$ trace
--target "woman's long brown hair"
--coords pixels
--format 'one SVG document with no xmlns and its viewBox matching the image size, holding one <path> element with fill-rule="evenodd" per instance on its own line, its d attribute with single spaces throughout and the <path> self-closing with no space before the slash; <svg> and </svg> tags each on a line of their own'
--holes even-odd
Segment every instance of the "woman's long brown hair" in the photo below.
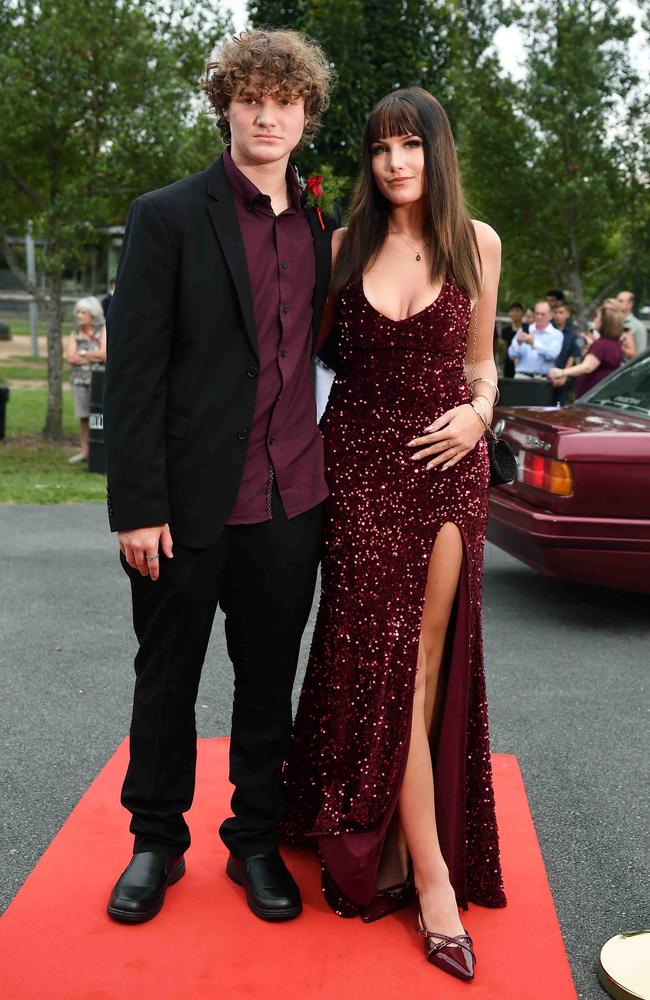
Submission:
<svg viewBox="0 0 650 1000">
<path fill-rule="evenodd" d="M 617 340 L 622 336 L 623 330 L 623 313 L 616 307 L 609 307 L 604 305 L 599 308 L 601 319 L 601 323 L 599 333 L 602 338 Z"/>
<path fill-rule="evenodd" d="M 363 136 L 361 169 L 356 182 L 348 225 L 337 258 L 332 280 L 332 291 L 339 291 L 352 281 L 359 280 L 376 258 L 387 237 L 390 203 L 378 190 L 372 174 L 372 147 L 377 141 L 395 136 L 416 135 L 422 138 L 424 146 L 425 202 L 425 232 L 431 233 L 432 249 L 431 283 L 447 278 L 452 280 L 474 300 L 480 295 L 482 277 L 481 264 L 474 229 L 466 208 L 453 137 L 445 111 L 437 100 L 421 87 L 398 90 L 382 98 L 371 111 Z"/>
</svg>

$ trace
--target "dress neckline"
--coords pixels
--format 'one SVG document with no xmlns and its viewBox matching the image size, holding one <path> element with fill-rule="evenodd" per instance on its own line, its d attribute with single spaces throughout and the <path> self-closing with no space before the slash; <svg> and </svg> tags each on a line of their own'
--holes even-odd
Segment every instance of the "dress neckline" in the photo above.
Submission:
<svg viewBox="0 0 650 1000">
<path fill-rule="evenodd" d="M 363 277 L 359 281 L 362 297 L 373 312 L 388 322 L 396 324 L 404 323 L 420 316 L 432 309 L 438 304 L 448 283 L 447 279 L 444 280 L 438 293 L 434 300 L 417 312 L 401 319 L 394 319 L 387 316 L 376 308 L 369 300 L 365 292 Z"/>
</svg>

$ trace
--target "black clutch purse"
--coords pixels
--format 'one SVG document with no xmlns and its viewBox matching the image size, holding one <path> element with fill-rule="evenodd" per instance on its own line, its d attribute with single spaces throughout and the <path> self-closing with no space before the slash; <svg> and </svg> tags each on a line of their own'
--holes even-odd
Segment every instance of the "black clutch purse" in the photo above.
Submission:
<svg viewBox="0 0 650 1000">
<path fill-rule="evenodd" d="M 498 438 L 490 428 L 493 437 L 488 442 L 488 453 L 490 469 L 490 486 L 496 486 L 513 482 L 517 473 L 517 462 L 514 452 L 508 443 Z"/>
<path fill-rule="evenodd" d="M 517 476 L 517 462 L 514 452 L 508 443 L 500 439 L 492 429 L 485 424 L 485 431 L 488 436 L 488 452 L 490 472 L 490 486 L 495 486 L 512 483 Z M 476 359 L 476 349 L 478 333 L 478 303 L 474 308 L 474 335 L 472 369 L 472 375 L 475 375 Z M 474 379 L 470 384 L 470 388 L 474 381 L 480 381 L 480 379 Z M 498 389 L 495 385 L 497 392 L 497 403 L 498 401 Z"/>
</svg>

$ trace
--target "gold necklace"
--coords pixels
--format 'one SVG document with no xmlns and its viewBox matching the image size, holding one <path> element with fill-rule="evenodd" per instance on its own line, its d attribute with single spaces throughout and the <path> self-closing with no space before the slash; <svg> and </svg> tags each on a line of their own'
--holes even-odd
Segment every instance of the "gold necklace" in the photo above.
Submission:
<svg viewBox="0 0 650 1000">
<path fill-rule="evenodd" d="M 416 254 L 415 259 L 417 261 L 422 261 L 422 252 L 419 251 L 410 244 L 403 235 L 394 230 L 389 227 L 389 233 L 398 236 L 407 246 L 410 250 Z M 429 245 L 426 241 L 424 244 L 425 247 Z"/>
</svg>

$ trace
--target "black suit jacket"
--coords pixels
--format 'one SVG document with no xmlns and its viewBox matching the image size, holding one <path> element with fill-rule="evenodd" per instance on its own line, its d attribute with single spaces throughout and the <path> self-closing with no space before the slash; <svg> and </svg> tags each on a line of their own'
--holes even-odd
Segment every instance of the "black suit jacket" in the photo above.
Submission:
<svg viewBox="0 0 650 1000">
<path fill-rule="evenodd" d="M 250 278 L 232 194 L 220 158 L 207 170 L 135 199 L 129 211 L 115 290 L 107 321 L 108 348 L 105 379 L 104 424 L 107 464 L 109 521 L 113 531 L 170 523 L 174 539 L 189 547 L 203 547 L 216 541 L 233 507 L 241 479 L 255 402 L 258 368 L 257 344 Z M 324 230 L 314 210 L 306 210 L 312 232 L 316 266 L 312 332 L 314 348 L 327 293 L 331 267 L 331 233 L 340 220 L 324 216 Z"/>
</svg>

